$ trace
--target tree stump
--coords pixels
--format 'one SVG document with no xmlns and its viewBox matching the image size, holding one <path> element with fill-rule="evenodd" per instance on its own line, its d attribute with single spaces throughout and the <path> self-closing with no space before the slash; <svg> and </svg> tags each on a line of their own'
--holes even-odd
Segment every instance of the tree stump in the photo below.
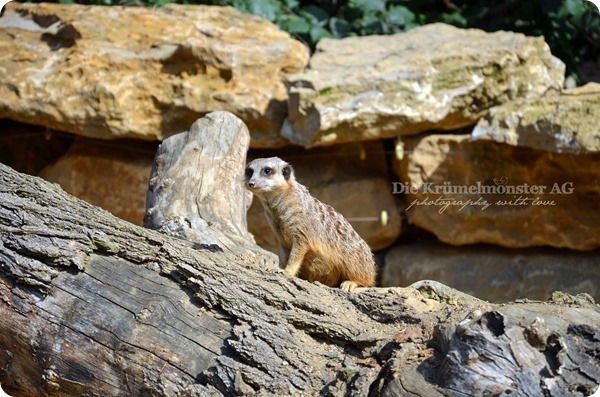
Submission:
<svg viewBox="0 0 600 397">
<path fill-rule="evenodd" d="M 244 174 L 246 155 L 249 147 L 250 137 L 247 127 L 239 118 L 228 112 L 213 112 L 198 120 L 186 131 L 167 138 L 160 144 L 155 157 L 149 183 L 144 226 L 164 233 L 218 249 L 226 246 L 230 251 L 244 253 L 253 252 L 264 258 L 265 262 L 277 267 L 277 260 L 275 256 L 255 245 L 254 239 L 247 229 L 246 212 L 252 202 L 252 193 L 245 189 Z"/>
</svg>

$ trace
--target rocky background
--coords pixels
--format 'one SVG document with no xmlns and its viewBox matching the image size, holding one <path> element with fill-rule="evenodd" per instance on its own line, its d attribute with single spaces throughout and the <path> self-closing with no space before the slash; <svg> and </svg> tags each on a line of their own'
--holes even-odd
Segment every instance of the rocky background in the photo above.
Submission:
<svg viewBox="0 0 600 397">
<path fill-rule="evenodd" d="M 375 251 L 381 270 L 381 286 L 404 286 L 421 279 L 434 279 L 486 300 L 547 299 L 555 289 L 573 294 L 585 292 L 600 298 L 600 83 L 565 90 L 564 64 L 550 53 L 544 39 L 508 32 L 487 33 L 435 23 L 396 35 L 321 40 L 312 56 L 304 45 L 264 20 L 224 7 L 170 5 L 164 8 L 118 7 L 9 3 L 0 20 L 0 161 L 18 170 L 60 184 L 64 190 L 141 226 L 152 160 L 160 140 L 188 128 L 194 120 L 214 110 L 229 110 L 248 125 L 252 136 L 249 157 L 279 156 L 292 163 L 301 182 L 318 198 L 344 214 Z M 275 251 L 274 238 L 256 201 L 249 210 L 248 226 L 259 245 Z M 472 186 L 494 186 L 494 194 L 435 191 L 435 187 Z M 502 187 L 533 187 L 524 193 L 502 193 Z"/>
</svg>

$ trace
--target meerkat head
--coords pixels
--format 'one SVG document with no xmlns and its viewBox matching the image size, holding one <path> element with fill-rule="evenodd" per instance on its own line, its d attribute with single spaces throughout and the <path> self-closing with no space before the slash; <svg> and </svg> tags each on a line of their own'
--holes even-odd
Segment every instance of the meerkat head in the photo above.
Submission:
<svg viewBox="0 0 600 397">
<path fill-rule="evenodd" d="M 246 181 L 246 187 L 251 191 L 260 197 L 274 193 L 282 189 L 287 187 L 289 182 L 294 179 L 294 173 L 291 165 L 277 157 L 263 158 L 256 159 L 248 164 L 245 171 Z"/>
</svg>

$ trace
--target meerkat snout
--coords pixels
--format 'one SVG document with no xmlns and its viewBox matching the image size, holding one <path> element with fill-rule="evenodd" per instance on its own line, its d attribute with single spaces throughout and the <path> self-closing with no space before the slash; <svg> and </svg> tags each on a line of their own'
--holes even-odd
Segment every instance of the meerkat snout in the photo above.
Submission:
<svg viewBox="0 0 600 397">
<path fill-rule="evenodd" d="M 257 196 L 264 208 L 267 219 L 276 236 L 279 247 L 280 266 L 288 275 L 301 277 L 309 281 L 318 281 L 326 285 L 350 291 L 359 286 L 374 286 L 377 269 L 368 245 L 342 216 L 331 207 L 322 203 L 310 195 L 307 188 L 296 181 L 291 165 L 277 157 L 255 159 L 247 165 L 245 172 L 247 188 Z"/>
<path fill-rule="evenodd" d="M 267 195 L 278 191 L 287 184 L 293 172 L 291 165 L 276 157 L 265 159 L 257 159 L 248 164 L 245 171 L 246 183 L 247 188 L 259 196 Z"/>
</svg>

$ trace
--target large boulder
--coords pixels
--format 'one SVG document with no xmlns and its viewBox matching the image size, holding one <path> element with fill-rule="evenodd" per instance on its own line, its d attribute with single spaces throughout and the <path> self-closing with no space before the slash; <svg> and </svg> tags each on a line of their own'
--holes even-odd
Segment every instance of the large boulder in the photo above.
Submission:
<svg viewBox="0 0 600 397">
<path fill-rule="evenodd" d="M 381 278 L 381 287 L 407 286 L 421 280 L 435 280 L 484 300 L 495 302 L 506 302 L 521 298 L 540 300 L 547 300 L 555 290 L 575 294 L 586 292 L 596 299 L 600 299 L 600 256 L 595 252 L 576 252 L 569 250 L 563 250 L 542 248 L 510 249 L 486 245 L 478 245 L 466 247 L 454 247 L 435 241 L 421 241 L 417 243 L 398 245 L 387 252 Z"/>
<path fill-rule="evenodd" d="M 391 36 L 350 37 L 341 40 L 327 39 L 321 40 L 307 70 L 290 78 L 289 114 L 281 133 L 293 142 L 307 147 L 353 141 L 393 137 L 413 134 L 433 129 L 449 130 L 473 124 L 492 107 L 517 98 L 536 98 L 552 88 L 560 90 L 564 81 L 564 64 L 552 55 L 543 39 L 510 32 L 489 33 L 473 29 L 465 30 L 442 24 L 432 24 Z"/>
<path fill-rule="evenodd" d="M 95 138 L 108 139 L 127 137 L 148 140 L 159 140 L 189 127 L 196 119 L 213 110 L 227 110 L 237 115 L 247 124 L 252 135 L 252 145 L 256 147 L 281 146 L 284 142 L 278 134 L 287 112 L 287 93 L 284 83 L 285 74 L 301 72 L 308 61 L 308 49 L 269 22 L 254 16 L 243 14 L 229 7 L 169 5 L 163 8 L 127 7 L 113 7 L 49 4 L 24 4 L 10 3 L 0 19 L 0 118 L 6 118 Z"/>
<path fill-rule="evenodd" d="M 391 179 L 385 157 L 384 148 L 381 142 L 341 145 L 335 147 L 314 149 L 309 151 L 295 148 L 287 148 L 274 154 L 265 152 L 249 152 L 252 158 L 277 155 L 293 165 L 297 179 L 308 188 L 313 196 L 325 203 L 330 205 L 347 218 L 356 231 L 366 240 L 372 250 L 379 250 L 388 247 L 396 241 L 401 231 L 401 222 L 395 198 L 391 195 Z M 255 197 L 248 213 L 248 227 L 259 245 L 278 254 L 275 237 L 266 220 L 262 206 Z"/>
<path fill-rule="evenodd" d="M 473 139 L 487 139 L 515 146 L 524 146 L 549 152 L 564 153 L 600 153 L 600 130 L 597 125 L 600 120 L 600 84 L 590 83 L 585 86 L 559 93 L 552 93 L 541 98 L 527 99 L 519 99 L 491 109 L 489 113 L 479 121 L 472 133 Z"/>
<path fill-rule="evenodd" d="M 409 222 L 434 233 L 441 241 L 454 245 L 488 243 L 514 248 L 537 246 L 547 246 L 586 250 L 600 248 L 600 156 L 596 153 L 557 153 L 519 146 L 512 146 L 488 140 L 473 140 L 470 135 L 431 134 L 404 139 L 406 157 L 401 161 L 395 161 L 394 167 L 400 179 L 393 188 L 396 193 L 405 195 Z"/>
</svg>

